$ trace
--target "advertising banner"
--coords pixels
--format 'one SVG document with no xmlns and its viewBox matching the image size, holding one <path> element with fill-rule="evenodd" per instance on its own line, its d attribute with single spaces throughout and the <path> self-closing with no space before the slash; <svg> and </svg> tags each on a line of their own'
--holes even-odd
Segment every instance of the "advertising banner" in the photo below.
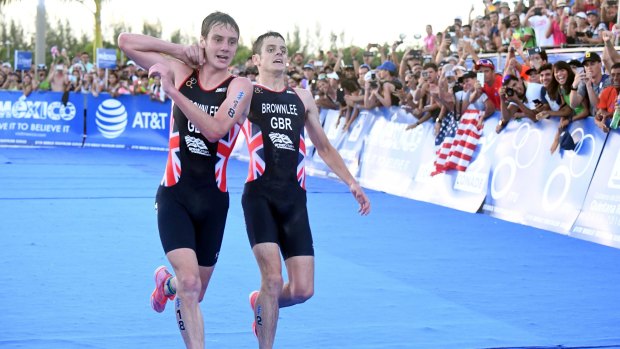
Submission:
<svg viewBox="0 0 620 349">
<path fill-rule="evenodd" d="M 558 126 L 558 120 L 544 120 L 535 124 L 528 120 L 511 121 L 502 132 L 502 139 L 497 145 L 491 172 L 488 193 L 483 209 L 484 213 L 502 219 L 564 234 L 568 234 L 578 215 L 603 147 L 605 136 L 595 125 L 592 118 L 572 122 L 569 130 L 577 145 L 574 151 L 559 149 L 551 155 L 550 151 Z"/>
<path fill-rule="evenodd" d="M 432 145 L 429 149 L 428 141 L 432 142 L 433 123 L 427 122 L 411 130 L 406 130 L 408 123 L 390 121 L 383 116 L 377 115 L 367 137 L 361 159 L 360 182 L 365 187 L 401 196 L 406 193 L 415 174 L 419 169 L 425 152 L 432 152 Z"/>
<path fill-rule="evenodd" d="M 602 153 L 583 204 L 581 211 L 569 235 L 613 247 L 620 248 L 620 151 L 620 137 L 616 131 L 612 130 L 607 137 Z"/>
<path fill-rule="evenodd" d="M 0 91 L 0 144 L 45 145 L 55 145 L 82 146 L 84 123 L 84 95 L 77 93 L 70 93 L 66 105 L 61 102 L 62 94 L 57 92 L 33 92 L 27 97 L 20 91 Z"/>
<path fill-rule="evenodd" d="M 94 147 L 125 148 L 153 150 L 167 150 L 168 146 L 171 106 L 170 99 L 163 103 L 159 101 L 152 101 L 148 95 L 135 96 L 123 95 L 113 99 L 108 93 L 97 96 L 87 95 L 87 110 L 86 137 L 85 146 Z"/>
</svg>

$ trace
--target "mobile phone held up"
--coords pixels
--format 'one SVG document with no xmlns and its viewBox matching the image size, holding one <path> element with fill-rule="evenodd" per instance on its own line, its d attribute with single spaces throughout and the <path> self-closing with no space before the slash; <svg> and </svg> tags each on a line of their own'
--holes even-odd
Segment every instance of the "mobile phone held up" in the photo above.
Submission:
<svg viewBox="0 0 620 349">
<path fill-rule="evenodd" d="M 484 73 L 480 72 L 478 72 L 476 76 L 477 77 L 477 81 L 479 82 L 481 86 L 484 86 Z"/>
</svg>

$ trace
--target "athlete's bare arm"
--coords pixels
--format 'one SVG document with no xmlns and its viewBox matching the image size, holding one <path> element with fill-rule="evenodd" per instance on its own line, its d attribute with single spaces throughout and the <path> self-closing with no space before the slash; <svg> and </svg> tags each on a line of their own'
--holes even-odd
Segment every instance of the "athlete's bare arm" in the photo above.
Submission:
<svg viewBox="0 0 620 349">
<path fill-rule="evenodd" d="M 242 123 L 245 119 L 248 113 L 253 91 L 253 85 L 249 79 L 239 77 L 234 79 L 230 84 L 227 91 L 227 97 L 219 107 L 213 118 L 209 116 L 179 91 L 177 84 L 174 83 L 175 79 L 172 70 L 165 64 L 157 63 L 150 68 L 149 75 L 160 75 L 163 90 L 183 112 L 186 116 L 200 131 L 210 142 L 215 142 L 228 133 L 235 123 Z"/>
<path fill-rule="evenodd" d="M 319 120 L 319 112 L 313 97 L 310 92 L 304 89 L 295 89 L 297 93 L 303 101 L 306 111 L 306 120 L 305 125 L 308 135 L 322 159 L 337 176 L 348 185 L 351 192 L 360 205 L 359 212 L 363 215 L 367 215 L 370 211 L 370 202 L 360 185 L 351 174 L 347 168 L 342 158 L 335 148 L 331 144 L 327 138 L 323 130 Z"/>
<path fill-rule="evenodd" d="M 194 67 L 204 64 L 204 51 L 197 45 L 191 45 L 189 46 L 171 43 L 160 39 L 145 35 L 128 33 L 121 33 L 118 38 L 118 45 L 128 57 L 132 59 L 141 67 L 148 70 L 156 63 L 169 64 L 175 74 L 179 79 L 183 79 L 192 71 Z M 178 81 L 175 83 L 179 84 L 182 82 Z"/>
</svg>

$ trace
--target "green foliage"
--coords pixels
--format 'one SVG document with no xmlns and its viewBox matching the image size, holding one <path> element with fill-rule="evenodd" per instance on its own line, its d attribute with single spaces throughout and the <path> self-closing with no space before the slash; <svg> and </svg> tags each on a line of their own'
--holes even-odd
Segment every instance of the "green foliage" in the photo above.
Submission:
<svg viewBox="0 0 620 349">
<path fill-rule="evenodd" d="M 162 28 L 161 21 L 159 20 L 158 19 L 156 23 L 151 23 L 145 22 L 143 23 L 142 34 L 147 35 L 158 38 L 161 38 L 162 34 Z"/>
</svg>

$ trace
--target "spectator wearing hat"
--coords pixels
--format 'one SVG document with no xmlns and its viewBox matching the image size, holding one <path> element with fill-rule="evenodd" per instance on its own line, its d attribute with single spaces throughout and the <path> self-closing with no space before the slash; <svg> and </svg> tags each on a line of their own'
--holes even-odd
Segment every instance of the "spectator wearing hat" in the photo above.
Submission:
<svg viewBox="0 0 620 349">
<path fill-rule="evenodd" d="M 8 76 L 9 73 L 13 71 L 12 68 L 12 66 L 10 62 L 3 62 L 0 68 L 0 71 L 4 73 L 4 74 Z"/>
<path fill-rule="evenodd" d="M 570 15 L 570 7 L 568 7 L 565 0 L 557 0 L 555 10 L 553 10 L 551 18 L 551 22 L 544 35 L 547 38 L 553 38 L 553 46 L 557 47 L 561 47 L 567 43 L 566 33 L 569 21 Z"/>
<path fill-rule="evenodd" d="M 544 0 L 535 0 L 534 6 L 530 8 L 526 14 L 524 22 L 530 26 L 534 30 L 535 36 L 536 46 L 541 47 L 549 47 L 554 45 L 554 41 L 553 36 L 549 37 L 546 35 L 552 22 L 551 17 L 553 16 L 553 12 L 548 9 Z"/>
<path fill-rule="evenodd" d="M 320 74 L 317 83 L 317 89 L 318 91 L 317 96 L 316 103 L 319 108 L 326 109 L 339 109 L 340 105 L 337 101 L 337 86 L 335 89 L 330 80 L 337 80 L 338 78 L 337 74 L 332 72 L 333 73 L 327 74 Z M 329 79 L 327 75 L 328 75 L 332 75 Z"/>
<path fill-rule="evenodd" d="M 397 79 L 398 67 L 391 61 L 385 61 L 376 68 L 378 84 L 376 86 L 370 83 L 372 81 L 366 81 L 365 86 L 365 96 L 364 103 L 367 108 L 371 108 L 375 106 L 380 106 L 389 107 L 395 105 L 399 105 L 400 100 L 396 95 L 396 91 L 402 88 L 402 83 Z"/>
<path fill-rule="evenodd" d="M 499 12 L 498 17 L 500 21 L 505 18 L 509 18 L 510 16 L 510 7 L 508 3 L 509 2 L 501 2 L 499 6 Z"/>
<path fill-rule="evenodd" d="M 595 10 L 591 10 L 586 13 L 587 17 L 588 26 L 586 30 L 586 36 L 580 38 L 582 42 L 592 45 L 597 45 L 603 43 L 603 40 L 600 35 L 600 32 L 607 30 L 606 25 L 600 21 L 599 12 Z"/>
<path fill-rule="evenodd" d="M 501 88 L 502 80 L 502 75 L 495 73 L 495 66 L 492 60 L 486 59 L 480 59 L 475 63 L 474 69 L 476 72 L 480 72 L 484 74 L 484 86 L 482 87 L 483 91 L 489 98 L 493 103 L 496 110 L 500 110 L 500 102 L 499 89 Z"/>
<path fill-rule="evenodd" d="M 566 34 L 567 38 L 567 44 L 579 44 L 583 43 L 582 38 L 586 37 L 588 28 L 587 16 L 585 12 L 577 12 L 574 16 L 570 18 L 569 23 Z"/>
<path fill-rule="evenodd" d="M 586 101 L 590 107 L 590 115 L 595 115 L 599 100 L 600 93 L 607 87 L 611 85 L 611 80 L 608 74 L 603 73 L 601 59 L 599 55 L 593 51 L 586 51 L 582 60 L 584 68 L 577 73 L 571 87 L 570 98 L 570 106 L 574 108 Z"/>
<path fill-rule="evenodd" d="M 597 106 L 597 111 L 595 115 L 595 123 L 605 133 L 610 132 L 609 123 L 616 108 L 618 108 L 618 92 L 620 89 L 620 63 L 616 63 L 611 66 L 611 85 L 607 87 L 601 92 L 598 105 Z"/>
<path fill-rule="evenodd" d="M 303 78 L 301 82 L 301 87 L 310 91 L 314 95 L 316 95 L 317 89 L 316 83 L 317 83 L 316 79 L 316 75 L 314 64 L 308 63 L 303 66 Z"/>
</svg>

